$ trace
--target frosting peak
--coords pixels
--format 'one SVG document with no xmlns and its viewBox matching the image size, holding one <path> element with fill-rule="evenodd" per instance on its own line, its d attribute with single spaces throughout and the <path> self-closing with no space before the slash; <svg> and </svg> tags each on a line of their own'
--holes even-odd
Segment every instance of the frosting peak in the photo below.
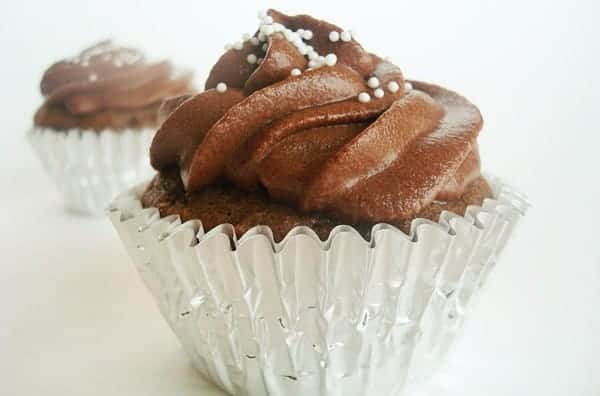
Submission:
<svg viewBox="0 0 600 396">
<path fill-rule="evenodd" d="M 212 69 L 206 83 L 206 91 L 177 104 L 157 133 L 151 149 L 151 164 L 160 171 L 177 166 L 186 190 L 192 192 L 225 180 L 247 190 L 265 188 L 273 199 L 287 202 L 306 211 L 326 211 L 347 220 L 389 221 L 410 218 L 435 199 L 452 199 L 460 196 L 466 185 L 479 175 L 479 160 L 475 141 L 483 122 L 478 109 L 461 96 L 437 86 L 419 82 L 407 83 L 398 67 L 366 51 L 345 31 L 334 25 L 305 15 L 288 16 L 271 9 L 255 35 L 225 52 Z"/>
</svg>

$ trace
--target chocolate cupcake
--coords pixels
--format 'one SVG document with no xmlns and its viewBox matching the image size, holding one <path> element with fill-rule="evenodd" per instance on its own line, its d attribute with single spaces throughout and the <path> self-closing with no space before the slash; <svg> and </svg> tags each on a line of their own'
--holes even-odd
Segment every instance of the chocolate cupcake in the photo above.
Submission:
<svg viewBox="0 0 600 396">
<path fill-rule="evenodd" d="M 217 62 L 209 74 L 205 92 L 165 103 L 165 118 L 152 143 L 149 159 L 158 173 L 153 180 L 120 196 L 108 212 L 126 247 L 165 316 L 201 373 L 231 394 L 262 395 L 399 395 L 411 378 L 422 377 L 450 345 L 475 291 L 480 287 L 526 205 L 521 196 L 496 179 L 482 176 L 476 140 L 483 123 L 479 109 L 459 94 L 433 84 L 405 79 L 399 67 L 364 50 L 348 31 L 306 15 L 288 16 L 270 9 L 255 35 L 232 46 Z"/>
<path fill-rule="evenodd" d="M 164 99 L 194 91 L 191 85 L 191 72 L 175 70 L 168 61 L 148 62 L 140 51 L 116 45 L 106 40 L 86 49 L 75 57 L 57 62 L 44 73 L 41 83 L 41 92 L 44 97 L 44 102 L 34 115 L 34 127 L 28 132 L 28 137 L 46 169 L 59 189 L 68 209 L 84 213 L 97 213 L 102 211 L 113 197 L 122 189 L 147 177 L 150 173 L 147 157 L 147 151 L 158 124 L 158 109 Z"/>
</svg>

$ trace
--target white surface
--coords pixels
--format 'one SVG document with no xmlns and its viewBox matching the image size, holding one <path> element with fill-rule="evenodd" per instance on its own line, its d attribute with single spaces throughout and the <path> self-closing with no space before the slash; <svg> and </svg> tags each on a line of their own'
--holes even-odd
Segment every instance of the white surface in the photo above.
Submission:
<svg viewBox="0 0 600 396">
<path fill-rule="evenodd" d="M 397 62 L 409 77 L 427 79 L 460 91 L 481 107 L 486 123 L 480 140 L 485 169 L 506 178 L 528 193 L 534 205 L 497 268 L 455 352 L 454 361 L 439 378 L 448 382 L 438 394 L 464 396 L 547 395 L 594 396 L 600 393 L 599 356 L 600 251 L 597 224 L 600 219 L 595 203 L 600 199 L 597 110 L 599 102 L 600 29 L 593 19 L 600 14 L 600 4 L 591 0 L 553 5 L 548 2 L 446 2 L 436 5 L 419 2 L 392 5 L 371 1 L 358 7 L 349 2 L 326 5 L 308 1 L 279 6 L 286 11 L 306 11 L 356 29 L 364 46 Z M 111 36 L 198 70 L 200 82 L 222 49 L 223 44 L 254 28 L 257 4 L 214 2 L 210 8 L 200 2 L 133 2 L 128 4 L 54 1 L 41 3 L 15 2 L 3 4 L 0 25 L 0 47 L 3 53 L 0 69 L 2 142 L 0 146 L 0 233 L 0 395 L 219 395 L 202 385 L 138 279 L 107 220 L 74 217 L 62 212 L 55 192 L 26 143 L 23 134 L 40 99 L 38 89 L 39 78 L 47 64 L 99 38 Z"/>
</svg>

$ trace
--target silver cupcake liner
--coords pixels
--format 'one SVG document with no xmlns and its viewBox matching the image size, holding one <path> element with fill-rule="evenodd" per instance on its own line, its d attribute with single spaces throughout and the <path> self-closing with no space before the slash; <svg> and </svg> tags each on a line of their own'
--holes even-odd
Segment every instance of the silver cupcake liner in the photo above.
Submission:
<svg viewBox="0 0 600 396">
<path fill-rule="evenodd" d="M 73 211 L 86 214 L 101 214 L 116 195 L 127 188 L 151 177 L 153 172 L 148 161 L 148 152 L 155 130 L 149 129 L 115 131 L 111 130 L 96 131 L 75 129 L 64 131 L 57 131 L 45 128 L 32 128 L 27 133 L 27 137 L 47 172 L 56 186 L 67 208 Z"/>
<path fill-rule="evenodd" d="M 201 374 L 222 389 L 234 395 L 306 396 L 401 395 L 408 383 L 428 377 L 452 343 L 473 298 L 481 287 L 527 205 L 523 197 L 497 179 L 489 178 L 495 195 L 480 206 L 470 206 L 463 217 L 444 211 L 438 224 L 422 219 L 413 220 L 409 236 L 390 225 L 380 224 L 373 228 L 371 241 L 366 241 L 351 226 L 337 226 L 323 243 L 309 227 L 296 227 L 279 244 L 274 241 L 269 227 L 257 226 L 238 239 L 231 225 L 221 225 L 205 233 L 200 221 L 181 222 L 177 215 L 161 218 L 156 208 L 143 209 L 139 199 L 146 185 L 135 188 L 117 198 L 109 208 L 108 214 L 134 263 L 164 316 Z"/>
</svg>

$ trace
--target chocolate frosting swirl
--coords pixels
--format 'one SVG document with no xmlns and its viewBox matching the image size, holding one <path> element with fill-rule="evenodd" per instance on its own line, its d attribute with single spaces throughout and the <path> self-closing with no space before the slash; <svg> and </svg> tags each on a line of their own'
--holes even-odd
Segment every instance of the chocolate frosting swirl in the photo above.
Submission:
<svg viewBox="0 0 600 396">
<path fill-rule="evenodd" d="M 349 221 L 391 221 L 411 218 L 434 200 L 452 200 L 460 197 L 466 185 L 480 175 L 476 138 L 482 126 L 482 118 L 477 108 L 461 96 L 438 86 L 416 81 L 406 83 L 398 67 L 364 50 L 354 39 L 333 41 L 329 37 L 330 31 L 341 32 L 339 27 L 306 15 L 288 16 L 270 9 L 269 19 L 254 36 L 239 48 L 227 51 L 213 67 L 206 83 L 206 91 L 171 105 L 171 113 L 158 131 L 151 148 L 151 163 L 159 171 L 177 166 L 187 192 L 197 191 L 208 185 L 226 180 L 245 190 L 265 188 L 272 199 L 286 202 L 305 211 L 324 211 Z M 314 59 L 311 49 L 319 54 L 336 54 L 336 65 L 314 67 L 303 53 Z M 375 76 L 385 95 L 376 95 L 366 80 Z M 301 42 L 291 33 L 299 29 L 310 30 L 311 34 Z M 228 90 L 216 89 L 219 83 L 227 84 Z M 371 100 L 364 100 L 364 92 L 370 93 Z M 264 52 L 260 40 L 267 41 Z M 251 62 L 262 57 L 262 62 Z"/>
<path fill-rule="evenodd" d="M 191 72 L 176 72 L 168 61 L 148 62 L 140 51 L 115 45 L 110 41 L 103 41 L 81 52 L 78 56 L 55 63 L 45 72 L 41 84 L 41 91 L 45 98 L 44 107 L 59 106 L 74 115 L 84 115 L 108 109 L 138 109 L 160 102 L 163 98 L 184 93 L 190 90 Z"/>
</svg>

